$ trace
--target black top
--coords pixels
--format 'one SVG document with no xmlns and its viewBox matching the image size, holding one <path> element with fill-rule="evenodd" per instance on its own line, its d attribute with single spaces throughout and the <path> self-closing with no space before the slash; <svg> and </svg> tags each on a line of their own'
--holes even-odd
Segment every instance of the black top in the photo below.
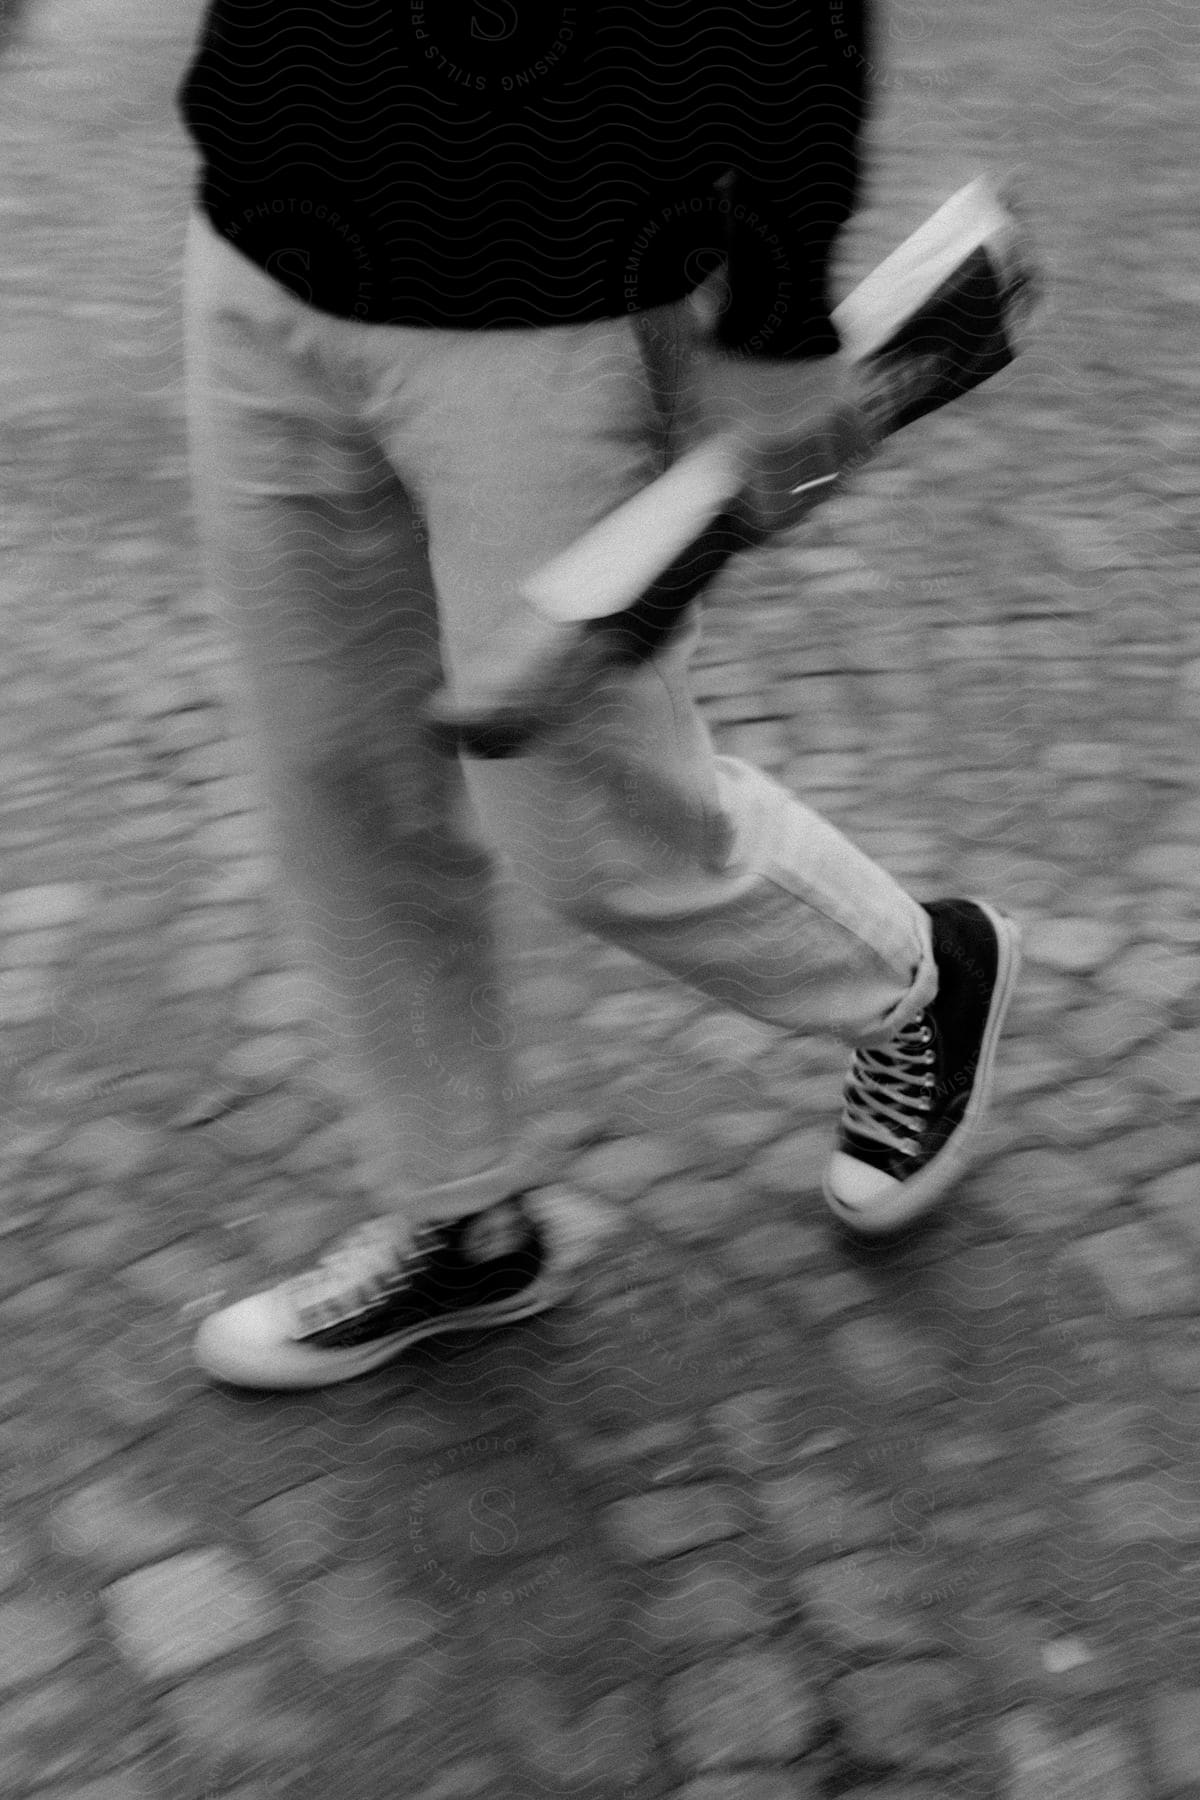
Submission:
<svg viewBox="0 0 1200 1800">
<path fill-rule="evenodd" d="M 863 104 L 863 0 L 579 0 L 308 0 L 211 0 L 198 51 L 179 92 L 180 109 L 203 157 L 198 198 L 219 233 L 286 287 L 322 311 L 370 322 L 462 328 L 546 326 L 615 316 L 679 299 L 727 255 L 733 293 L 719 332 L 727 348 L 751 355 L 788 358 L 830 354 L 838 345 L 828 312 L 827 263 L 831 242 L 853 205 Z"/>
</svg>

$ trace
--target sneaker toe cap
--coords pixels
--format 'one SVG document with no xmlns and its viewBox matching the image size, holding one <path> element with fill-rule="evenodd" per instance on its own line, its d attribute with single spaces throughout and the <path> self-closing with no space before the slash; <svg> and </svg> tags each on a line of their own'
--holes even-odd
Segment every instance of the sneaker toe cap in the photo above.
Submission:
<svg viewBox="0 0 1200 1800">
<path fill-rule="evenodd" d="M 899 1181 L 885 1172 L 842 1151 L 836 1151 L 830 1159 L 826 1175 L 826 1196 L 833 1209 L 852 1222 L 869 1222 L 873 1209 L 885 1207 L 901 1186 Z"/>
<path fill-rule="evenodd" d="M 193 1354 L 198 1365 L 209 1375 L 233 1385 L 266 1388 L 311 1385 L 313 1354 L 290 1338 L 287 1319 L 275 1291 L 252 1295 L 204 1318 L 194 1339 Z"/>
</svg>

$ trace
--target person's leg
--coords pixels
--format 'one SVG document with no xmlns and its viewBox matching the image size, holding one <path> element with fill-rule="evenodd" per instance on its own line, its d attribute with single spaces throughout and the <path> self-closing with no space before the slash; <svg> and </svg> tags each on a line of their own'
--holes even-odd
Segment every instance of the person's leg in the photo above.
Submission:
<svg viewBox="0 0 1200 1800">
<path fill-rule="evenodd" d="M 851 1045 L 881 1039 L 920 1011 L 935 987 L 928 915 L 895 880 L 789 791 L 743 761 L 717 756 L 687 684 L 695 626 L 650 665 L 610 679 L 566 728 L 522 757 L 466 765 L 483 826 L 555 910 L 727 1004 L 792 1031 L 832 1032 Z M 392 464 L 422 498 L 450 678 L 470 682 L 473 667 L 521 623 L 520 581 L 658 473 L 673 449 L 667 411 L 694 349 L 686 307 L 665 309 L 638 329 L 628 319 L 539 332 L 441 334 L 444 342 L 406 383 L 403 406 L 390 401 L 387 340 L 374 339 L 373 415 Z"/>
<path fill-rule="evenodd" d="M 458 766 L 433 754 L 419 727 L 421 705 L 442 679 L 437 615 L 422 522 L 414 502 L 359 420 L 337 351 L 354 329 L 308 311 L 195 220 L 190 240 L 187 285 L 189 416 L 195 489 L 210 574 L 240 656 L 243 722 L 282 870 L 282 900 L 313 976 L 315 1009 L 332 1029 L 364 1186 L 382 1222 L 350 1233 L 308 1277 L 222 1310 L 201 1326 L 196 1356 L 213 1374 L 267 1385 L 312 1384 L 314 1363 L 354 1375 L 383 1357 L 363 1333 L 359 1296 L 421 1276 L 421 1294 L 408 1307 L 416 1336 L 429 1327 L 465 1257 L 478 1273 L 456 1281 L 460 1310 L 477 1323 L 528 1315 L 558 1293 L 536 1226 L 510 1202 L 468 1239 L 453 1221 L 510 1199 L 537 1171 L 514 1144 L 508 1033 L 499 1017 L 489 918 L 490 858 L 463 823 L 469 811 Z"/>
<path fill-rule="evenodd" d="M 490 865 L 481 845 L 459 829 L 465 814 L 460 770 L 431 752 L 419 727 L 420 706 L 441 680 L 438 621 L 422 521 L 411 497 L 357 419 L 330 352 L 345 328 L 301 306 L 196 220 L 189 256 L 189 412 L 195 488 L 210 574 L 239 651 L 246 727 L 284 878 L 281 894 L 307 956 L 357 1121 L 367 1186 L 378 1205 L 426 1217 L 454 1215 L 512 1190 L 509 1037 L 497 1018 L 489 913 Z"/>
<path fill-rule="evenodd" d="M 832 1033 L 855 1048 L 837 1149 L 826 1172 L 825 1197 L 843 1222 L 864 1232 L 892 1230 L 931 1206 L 960 1173 L 981 1117 L 998 1035 L 1018 966 L 1016 928 L 976 902 L 919 904 L 832 825 L 763 773 L 738 759 L 717 756 L 687 686 L 695 626 L 652 665 L 608 680 L 566 728 L 522 758 L 468 765 L 482 817 L 525 875 L 563 914 L 729 1005 L 790 1031 Z M 688 309 L 680 306 L 633 325 L 628 320 L 552 332 L 450 336 L 409 390 L 410 411 L 393 420 L 383 384 L 377 416 L 392 460 L 423 494 L 450 670 L 469 686 L 476 661 L 523 623 L 520 581 L 651 478 L 672 452 L 670 411 L 685 390 L 687 361 L 695 350 Z"/>
</svg>

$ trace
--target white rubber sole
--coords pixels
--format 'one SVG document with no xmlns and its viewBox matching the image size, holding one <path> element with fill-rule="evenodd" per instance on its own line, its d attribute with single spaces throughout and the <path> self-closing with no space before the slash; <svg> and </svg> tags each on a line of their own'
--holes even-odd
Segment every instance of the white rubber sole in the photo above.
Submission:
<svg viewBox="0 0 1200 1800">
<path fill-rule="evenodd" d="M 201 1324 L 193 1345 L 194 1360 L 204 1373 L 228 1385 L 273 1391 L 315 1389 L 352 1380 L 382 1367 L 425 1339 L 471 1331 L 480 1332 L 519 1322 L 557 1305 L 569 1295 L 572 1284 L 564 1270 L 545 1270 L 531 1288 L 507 1301 L 449 1318 L 439 1319 L 363 1346 L 341 1350 L 309 1346 L 286 1335 L 275 1319 L 271 1292 L 255 1295 L 211 1315 Z"/>
<path fill-rule="evenodd" d="M 859 1237 L 889 1236 L 935 1209 L 966 1170 L 971 1160 L 990 1099 L 997 1047 L 1020 968 L 1020 932 L 1017 924 L 981 901 L 976 901 L 997 934 L 997 975 L 979 1055 L 975 1081 L 961 1122 L 943 1147 L 919 1173 L 868 1204 L 854 1207 L 832 1192 L 827 1175 L 823 1183 L 823 1196 L 831 1212 L 848 1231 Z"/>
</svg>

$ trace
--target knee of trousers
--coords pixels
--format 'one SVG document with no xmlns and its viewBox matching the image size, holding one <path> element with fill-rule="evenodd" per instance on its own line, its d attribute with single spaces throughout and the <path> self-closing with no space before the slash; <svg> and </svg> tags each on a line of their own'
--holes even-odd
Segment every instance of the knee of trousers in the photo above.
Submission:
<svg viewBox="0 0 1200 1800">
<path fill-rule="evenodd" d="M 619 927 L 642 896 L 706 890 L 728 870 L 735 842 L 734 821 L 718 799 L 632 759 L 606 755 L 580 758 L 580 766 L 565 771 L 554 762 L 486 764 L 469 772 L 485 835 L 526 888 L 551 912 L 599 936 Z"/>
<path fill-rule="evenodd" d="M 567 820 L 560 816 L 561 834 L 557 839 L 543 830 L 536 835 L 514 833 L 505 840 L 492 839 L 504 865 L 516 879 L 520 887 L 550 913 L 586 931 L 602 936 L 622 917 L 622 895 L 637 887 L 640 873 L 635 861 L 622 858 L 613 847 L 572 831 Z"/>
<path fill-rule="evenodd" d="M 569 878 L 564 874 L 552 881 L 535 883 L 535 889 L 544 905 L 569 924 L 593 936 L 623 943 L 639 922 L 646 923 L 662 912 L 670 917 L 688 895 L 701 892 L 703 884 L 658 879 L 635 864 L 583 864 Z"/>
<path fill-rule="evenodd" d="M 745 870 L 730 861 L 731 832 L 725 819 L 715 818 L 699 824 L 681 814 L 669 832 L 647 824 L 642 834 L 574 833 L 564 824 L 557 844 L 524 845 L 524 853 L 511 843 L 505 846 L 505 859 L 549 911 L 597 937 L 623 937 L 632 917 L 702 907 L 748 877 Z"/>
</svg>

